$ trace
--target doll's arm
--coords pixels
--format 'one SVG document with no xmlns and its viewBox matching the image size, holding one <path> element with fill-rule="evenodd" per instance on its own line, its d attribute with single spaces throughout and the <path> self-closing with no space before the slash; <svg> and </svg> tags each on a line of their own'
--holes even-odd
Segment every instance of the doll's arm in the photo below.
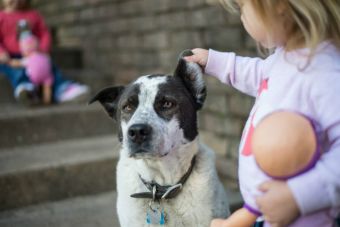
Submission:
<svg viewBox="0 0 340 227">
<path fill-rule="evenodd" d="M 258 217 L 254 214 L 250 212 L 245 208 L 241 208 L 241 209 L 236 210 L 233 214 L 226 219 L 215 219 L 211 222 L 211 226 L 209 227 L 252 227 L 255 222 L 257 218 Z"/>
<path fill-rule="evenodd" d="M 43 95 L 43 103 L 46 104 L 50 104 L 51 102 L 52 94 L 52 90 L 50 85 L 44 85 L 42 86 L 43 92 L 42 91 Z"/>
</svg>

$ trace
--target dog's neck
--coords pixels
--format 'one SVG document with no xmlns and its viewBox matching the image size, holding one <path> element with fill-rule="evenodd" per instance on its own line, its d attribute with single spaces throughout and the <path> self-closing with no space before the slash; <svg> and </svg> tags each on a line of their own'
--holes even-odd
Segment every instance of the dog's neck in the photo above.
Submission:
<svg viewBox="0 0 340 227">
<path fill-rule="evenodd" d="M 136 169 L 138 173 L 144 180 L 149 182 L 154 181 L 161 185 L 171 185 L 176 184 L 187 171 L 191 164 L 193 157 L 198 153 L 199 147 L 198 138 L 184 145 L 180 148 L 171 152 L 166 156 L 156 160 L 144 159 L 136 160 Z"/>
</svg>

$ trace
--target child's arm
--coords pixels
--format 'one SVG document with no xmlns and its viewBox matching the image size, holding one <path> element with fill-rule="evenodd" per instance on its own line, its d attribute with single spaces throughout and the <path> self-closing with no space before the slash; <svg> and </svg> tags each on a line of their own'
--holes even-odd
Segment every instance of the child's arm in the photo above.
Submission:
<svg viewBox="0 0 340 227">
<path fill-rule="evenodd" d="M 36 35 L 39 41 L 39 50 L 45 53 L 49 53 L 50 52 L 51 44 L 51 35 L 48 28 L 45 23 L 44 19 L 37 11 L 36 16 L 38 20 L 38 21 L 36 29 Z"/>
<path fill-rule="evenodd" d="M 271 62 L 273 58 L 273 55 L 264 60 L 259 58 L 240 57 L 231 52 L 220 52 L 210 49 L 209 51 L 201 48 L 197 48 L 192 50 L 194 55 L 185 57 L 185 60 L 197 63 L 203 68 L 205 69 L 205 73 L 209 74 L 217 78 L 222 82 L 229 85 L 234 87 L 242 92 L 246 93 L 253 96 L 256 96 L 257 92 L 264 77 L 264 72 L 266 71 L 265 66 Z"/>
<path fill-rule="evenodd" d="M 326 140 L 322 156 L 315 166 L 307 172 L 290 179 L 285 183 L 278 186 L 276 181 L 267 182 L 265 187 L 267 192 L 263 196 L 259 197 L 260 201 L 258 203 L 264 215 L 270 219 L 278 223 L 283 224 L 288 220 L 292 221 L 298 214 L 305 215 L 318 211 L 333 208 L 340 209 L 340 170 L 339 166 L 340 160 L 340 104 L 338 97 L 340 86 L 340 80 L 336 79 L 339 75 L 330 75 L 326 73 L 322 75 L 318 75 L 321 79 L 317 81 L 310 91 L 310 100 L 313 100 L 312 112 L 316 111 L 316 116 L 318 116 L 318 123 L 323 132 L 326 133 Z M 282 196 L 281 193 L 275 193 L 277 190 L 281 190 L 292 193 L 290 197 Z M 281 207 L 274 210 L 269 207 Z M 296 212 L 294 206 L 298 208 Z M 269 194 L 272 190 L 273 193 Z"/>
<path fill-rule="evenodd" d="M 259 58 L 242 57 L 238 56 L 234 53 L 230 52 L 220 52 L 210 49 L 209 52 L 207 63 L 205 70 L 206 73 L 215 77 L 219 79 L 223 83 L 227 84 L 234 87 L 242 92 L 252 96 L 256 96 L 261 83 L 265 76 L 266 66 L 271 60 L 273 57 L 271 56 L 264 60 Z"/>
<path fill-rule="evenodd" d="M 245 208 L 241 208 L 236 211 L 230 216 L 226 219 L 216 219 L 212 220 L 210 227 L 252 227 L 255 222 L 257 218 L 258 217 L 254 214 L 250 212 Z"/>
<path fill-rule="evenodd" d="M 0 64 L 4 64 L 9 62 L 10 58 L 7 52 L 3 50 L 2 51 L 0 46 Z"/>
<path fill-rule="evenodd" d="M 13 59 L 9 60 L 9 65 L 14 68 L 19 68 L 24 67 L 24 62 L 23 64 L 22 60 L 18 59 Z"/>
<path fill-rule="evenodd" d="M 9 62 L 10 58 L 10 57 L 7 50 L 4 48 L 3 43 L 3 39 L 1 35 L 0 36 L 0 64 L 5 64 Z"/>
<path fill-rule="evenodd" d="M 333 207 L 337 207 L 340 208 L 340 170 L 339 166 L 340 160 L 340 105 L 338 101 L 333 101 L 337 99 L 335 95 L 332 99 L 328 99 L 329 102 L 327 106 L 318 106 L 321 115 L 328 118 L 328 120 L 324 119 L 327 124 L 326 130 L 330 146 L 326 151 L 313 169 L 304 174 L 288 180 L 288 184 L 293 193 L 295 199 L 299 207 L 302 214 L 308 214 L 316 211 Z M 323 98 L 327 99 L 324 95 Z M 321 196 L 315 196 L 317 195 L 323 195 Z"/>
<path fill-rule="evenodd" d="M 302 215 L 327 208 L 340 208 L 340 169 L 339 167 L 340 159 L 340 104 L 339 98 L 340 83 L 338 71 L 332 73 L 324 73 L 317 76 L 321 79 L 315 80 L 315 85 L 311 91 L 311 100 L 313 100 L 313 110 L 315 110 L 318 117 L 319 124 L 325 134 L 325 145 L 321 159 L 318 161 L 315 167 L 306 173 L 298 176 L 287 181 L 289 186 L 292 191 L 298 205 L 301 211 Z"/>
</svg>

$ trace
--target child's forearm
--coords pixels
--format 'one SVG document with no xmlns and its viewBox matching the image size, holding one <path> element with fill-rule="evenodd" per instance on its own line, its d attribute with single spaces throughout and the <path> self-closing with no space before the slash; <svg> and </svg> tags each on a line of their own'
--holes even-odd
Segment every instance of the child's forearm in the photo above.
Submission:
<svg viewBox="0 0 340 227">
<path fill-rule="evenodd" d="M 9 61 L 9 65 L 12 67 L 17 68 L 24 67 L 24 66 L 21 60 L 16 59 L 12 59 Z"/>
<path fill-rule="evenodd" d="M 251 227 L 256 222 L 257 216 L 246 209 L 245 208 L 241 208 L 236 211 L 230 216 L 226 219 L 217 219 L 213 220 L 210 227 Z"/>
</svg>

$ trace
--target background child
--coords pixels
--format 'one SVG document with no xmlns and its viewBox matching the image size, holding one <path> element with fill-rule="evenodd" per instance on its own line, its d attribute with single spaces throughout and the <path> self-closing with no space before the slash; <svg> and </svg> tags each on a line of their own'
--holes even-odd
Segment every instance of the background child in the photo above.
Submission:
<svg viewBox="0 0 340 227">
<path fill-rule="evenodd" d="M 233 53 L 223 53 L 212 50 L 193 49 L 194 56 L 186 57 L 186 60 L 196 62 L 205 68 L 206 73 L 216 77 L 222 82 L 231 86 L 249 95 L 256 97 L 256 101 L 245 127 L 240 143 L 239 166 L 239 178 L 241 192 L 245 201 L 245 208 L 256 215 L 263 215 L 267 225 L 276 226 L 335 226 L 335 218 L 339 214 L 340 204 L 340 170 L 338 166 L 340 159 L 340 103 L 338 96 L 340 85 L 340 2 L 336 0 L 306 0 L 292 1 L 284 0 L 280 1 L 266 0 L 240 0 L 236 2 L 241 11 L 241 20 L 247 32 L 262 46 L 266 48 L 276 48 L 274 53 L 265 59 L 243 57 L 237 56 Z M 315 123 L 315 129 L 323 151 L 323 155 L 314 168 L 302 174 L 285 181 L 275 181 L 266 176 L 257 166 L 249 145 L 251 140 L 252 130 L 264 116 L 274 111 L 282 109 L 300 113 L 309 118 Z M 228 226 L 228 221 L 216 219 L 211 223 L 211 227 Z M 224 0 L 229 6 L 236 3 L 231 0 Z M 252 190 L 254 185 L 258 186 L 258 190 Z"/>
<path fill-rule="evenodd" d="M 50 58 L 47 54 L 39 51 L 39 43 L 36 37 L 33 35 L 28 23 L 26 20 L 20 20 L 17 27 L 18 31 L 19 44 L 21 52 L 23 59 L 13 59 L 8 63 L 13 67 L 23 67 L 26 69 L 26 73 L 30 81 L 37 87 L 41 87 L 42 93 L 42 100 L 44 104 L 50 104 L 51 102 L 53 78 L 52 71 L 52 67 L 51 63 Z"/>
<path fill-rule="evenodd" d="M 29 8 L 30 4 L 30 0 L 3 0 L 3 9 L 0 13 L 0 73 L 4 75 L 9 79 L 14 90 L 14 95 L 17 100 L 22 102 L 28 105 L 35 104 L 39 101 L 36 98 L 36 88 L 27 76 L 25 68 L 12 67 L 10 63 L 12 59 L 22 58 L 19 44 L 19 40 L 17 26 L 20 20 L 26 20 L 30 26 L 32 33 L 39 40 L 39 51 L 48 55 L 51 45 L 51 39 L 50 34 L 45 24 L 43 19 L 38 12 Z M 89 93 L 89 89 L 87 86 L 78 84 L 64 79 L 62 73 L 54 66 L 51 68 L 53 76 L 52 95 L 53 101 L 58 103 L 74 101 L 86 98 Z"/>
</svg>

